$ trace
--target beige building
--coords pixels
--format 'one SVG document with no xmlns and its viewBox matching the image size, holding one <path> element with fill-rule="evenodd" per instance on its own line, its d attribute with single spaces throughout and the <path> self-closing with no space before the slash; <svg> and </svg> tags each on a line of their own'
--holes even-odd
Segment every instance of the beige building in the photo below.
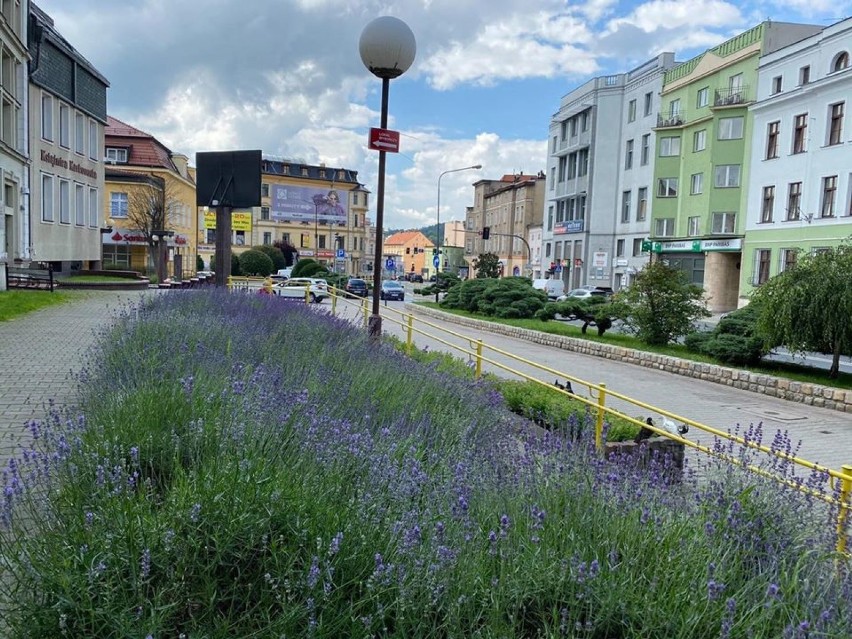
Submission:
<svg viewBox="0 0 852 639">
<path fill-rule="evenodd" d="M 391 235 L 383 241 L 383 256 L 393 256 L 397 275 L 415 273 L 427 278 L 435 272 L 433 264 L 433 254 L 434 242 L 420 231 L 405 231 Z"/>
<path fill-rule="evenodd" d="M 466 236 L 465 222 L 461 221 L 451 221 L 443 224 L 444 228 L 444 236 L 442 239 L 442 246 L 457 247 L 464 247 Z"/>
<path fill-rule="evenodd" d="M 504 175 L 500 180 L 480 180 L 474 184 L 474 205 L 466 211 L 465 260 L 473 273 L 473 262 L 480 254 L 488 252 L 497 254 L 501 264 L 501 276 L 531 276 L 536 266 L 531 261 L 529 238 L 530 228 L 542 225 L 545 185 L 545 177 L 543 173 L 535 175 Z M 483 231 L 488 227 L 489 239 L 483 239 Z"/>
</svg>

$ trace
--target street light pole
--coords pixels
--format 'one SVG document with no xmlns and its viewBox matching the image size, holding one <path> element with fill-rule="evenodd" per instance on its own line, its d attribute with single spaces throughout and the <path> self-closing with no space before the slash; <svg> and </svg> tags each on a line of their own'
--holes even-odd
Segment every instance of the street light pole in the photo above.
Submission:
<svg viewBox="0 0 852 639">
<path fill-rule="evenodd" d="M 439 175 L 437 186 L 437 207 L 436 218 L 437 222 L 436 231 L 436 252 L 437 260 L 435 284 L 435 302 L 439 302 L 438 274 L 441 269 L 442 258 L 441 249 L 440 212 L 441 181 L 444 175 L 450 173 L 468 170 L 478 170 L 483 167 L 479 164 L 471 166 L 443 171 Z"/>
<path fill-rule="evenodd" d="M 405 23 L 397 18 L 384 16 L 371 21 L 363 30 L 359 42 L 359 51 L 362 61 L 367 69 L 382 80 L 381 111 L 381 129 L 387 129 L 389 81 L 403 74 L 413 62 L 416 54 L 416 43 L 413 33 Z M 372 305 L 372 313 L 368 322 L 368 331 L 371 341 L 378 343 L 382 333 L 380 310 L 384 200 L 386 161 L 386 151 L 379 149 L 378 181 L 376 211 L 376 221 Z"/>
</svg>

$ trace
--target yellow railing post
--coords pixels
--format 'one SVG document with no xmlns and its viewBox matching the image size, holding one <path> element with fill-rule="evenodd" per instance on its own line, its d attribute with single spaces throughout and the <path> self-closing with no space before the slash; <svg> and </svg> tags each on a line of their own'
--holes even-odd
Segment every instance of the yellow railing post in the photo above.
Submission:
<svg viewBox="0 0 852 639">
<path fill-rule="evenodd" d="M 606 385 L 603 383 L 599 383 L 599 387 L 600 387 L 597 400 L 598 407 L 595 428 L 595 444 L 598 452 L 603 452 L 603 428 L 605 411 Z"/>
<path fill-rule="evenodd" d="M 852 509 L 852 479 L 846 478 L 841 479 L 839 499 L 840 505 L 838 513 L 837 534 L 838 538 L 837 543 L 837 550 L 841 555 L 846 552 L 847 544 L 847 533 L 846 528 L 850 509 Z M 852 465 L 842 465 L 842 473 L 848 477 L 852 477 Z"/>
<path fill-rule="evenodd" d="M 306 305 L 310 303 L 310 283 L 309 283 L 305 285 L 305 301 Z"/>
<path fill-rule="evenodd" d="M 364 319 L 364 327 L 369 329 L 369 307 L 368 300 L 364 297 L 362 304 Z"/>
<path fill-rule="evenodd" d="M 413 347 L 413 321 L 414 319 L 413 314 L 409 313 L 407 317 L 407 338 L 406 342 L 407 352 L 410 357 Z"/>
<path fill-rule="evenodd" d="M 482 371 L 482 360 L 483 340 L 478 338 L 476 345 L 476 353 L 475 374 L 475 378 L 478 379 L 481 377 Z"/>
<path fill-rule="evenodd" d="M 227 287 L 229 292 L 233 292 L 233 278 L 230 274 L 227 279 Z"/>
<path fill-rule="evenodd" d="M 334 315 L 336 314 L 336 310 L 337 294 L 336 292 L 333 292 L 331 297 L 332 303 L 331 314 Z M 336 288 L 335 291 L 337 290 Z"/>
</svg>

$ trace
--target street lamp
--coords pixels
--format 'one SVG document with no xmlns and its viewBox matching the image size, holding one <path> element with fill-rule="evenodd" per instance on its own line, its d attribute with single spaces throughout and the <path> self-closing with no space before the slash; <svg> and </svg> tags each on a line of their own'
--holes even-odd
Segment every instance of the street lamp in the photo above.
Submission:
<svg viewBox="0 0 852 639">
<path fill-rule="evenodd" d="M 387 127 L 389 81 L 406 72 L 413 62 L 416 54 L 416 42 L 413 33 L 403 21 L 390 16 L 383 16 L 372 21 L 363 29 L 359 43 L 359 51 L 363 63 L 370 72 L 382 79 L 381 114 L 381 130 Z M 368 330 L 371 340 L 378 341 L 381 336 L 380 297 L 381 281 L 382 248 L 386 152 L 380 149 L 379 153 L 375 248 L 373 270 L 372 314 L 369 319 Z"/>
<path fill-rule="evenodd" d="M 483 167 L 479 164 L 470 166 L 443 171 L 439 176 L 437 190 L 437 212 L 436 243 L 437 251 L 436 255 L 438 259 L 436 268 L 435 289 L 435 298 L 436 304 L 439 300 L 438 278 L 437 275 L 440 271 L 442 257 L 441 250 L 440 215 L 440 204 L 441 180 L 445 174 L 468 170 L 478 170 Z"/>
</svg>

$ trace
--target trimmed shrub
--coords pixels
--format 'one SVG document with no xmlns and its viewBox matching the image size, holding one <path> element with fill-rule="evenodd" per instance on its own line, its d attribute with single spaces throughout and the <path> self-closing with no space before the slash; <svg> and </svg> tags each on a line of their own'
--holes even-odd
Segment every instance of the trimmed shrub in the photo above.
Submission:
<svg viewBox="0 0 852 639">
<path fill-rule="evenodd" d="M 699 331 L 687 335 L 684 340 L 685 346 L 692 351 L 701 353 L 712 357 L 721 363 L 742 366 L 750 366 L 758 364 L 767 351 L 761 337 L 756 334 L 757 320 L 760 311 L 755 304 L 750 305 L 732 312 L 722 318 L 712 331 Z"/>
<path fill-rule="evenodd" d="M 327 272 L 324 266 L 315 260 L 310 258 L 306 258 L 304 259 L 300 259 L 294 267 L 291 273 L 291 278 L 302 277 L 322 277 L 316 273 Z"/>
<path fill-rule="evenodd" d="M 247 276 L 256 276 L 265 277 L 269 275 L 273 272 L 274 265 L 272 259 L 262 251 L 255 249 L 251 249 L 239 255 L 239 263 L 242 273 Z"/>
<path fill-rule="evenodd" d="M 547 302 L 546 293 L 532 288 L 530 279 L 518 277 L 497 279 L 481 278 L 466 281 L 450 289 L 440 305 L 450 308 L 458 308 L 490 316 L 508 319 L 520 319 L 533 317 Z"/>
<path fill-rule="evenodd" d="M 277 270 L 286 268 L 287 264 L 286 259 L 282 251 L 277 247 L 270 245 L 260 245 L 253 248 L 269 256 L 273 264 L 273 268 L 272 272 L 276 272 Z"/>
</svg>

